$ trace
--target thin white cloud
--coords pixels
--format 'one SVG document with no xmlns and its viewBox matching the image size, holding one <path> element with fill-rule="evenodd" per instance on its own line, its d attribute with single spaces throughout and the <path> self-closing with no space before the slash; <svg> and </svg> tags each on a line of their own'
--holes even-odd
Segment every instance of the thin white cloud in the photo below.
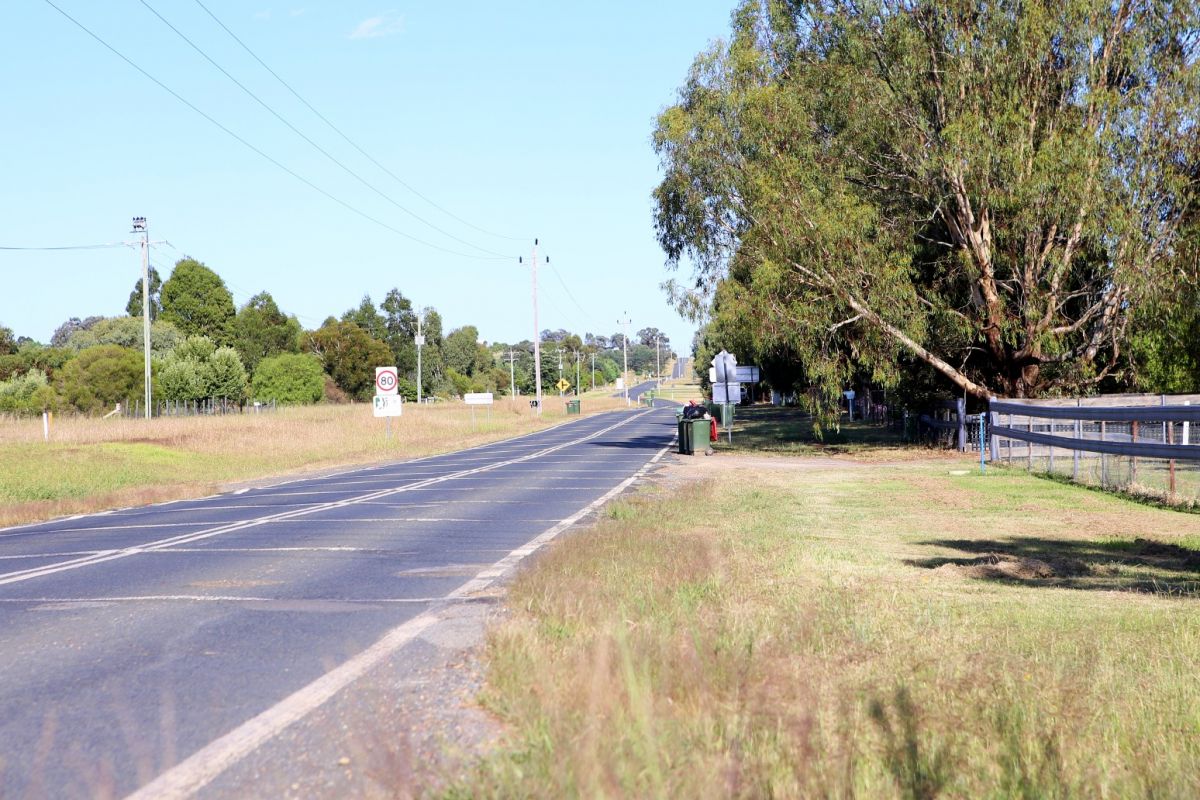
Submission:
<svg viewBox="0 0 1200 800">
<path fill-rule="evenodd" d="M 270 8 L 265 10 L 259 11 L 254 14 L 254 18 L 261 20 L 269 20 L 271 17 L 271 12 Z"/>
<path fill-rule="evenodd" d="M 398 34 L 404 30 L 404 18 L 394 10 L 390 10 L 364 20 L 348 35 L 350 39 L 361 39 L 378 38 Z"/>
</svg>

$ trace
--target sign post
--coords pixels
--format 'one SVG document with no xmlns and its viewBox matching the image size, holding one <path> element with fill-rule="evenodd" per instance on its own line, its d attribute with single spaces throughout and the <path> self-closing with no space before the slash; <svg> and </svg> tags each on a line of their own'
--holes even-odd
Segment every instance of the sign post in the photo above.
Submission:
<svg viewBox="0 0 1200 800">
<path fill-rule="evenodd" d="M 737 358 L 723 349 L 712 359 L 714 382 L 714 402 L 723 401 L 724 405 L 723 410 L 729 444 L 732 442 L 732 405 L 740 399 L 740 384 L 738 378 Z"/>
<path fill-rule="evenodd" d="M 488 407 L 488 419 L 490 423 L 490 411 L 494 401 L 493 393 L 489 392 L 483 393 L 466 393 L 463 397 L 464 403 L 472 407 L 472 426 L 475 427 L 475 406 L 480 405 L 484 405 Z"/>
<path fill-rule="evenodd" d="M 395 366 L 375 367 L 375 388 L 376 392 L 373 402 L 373 412 L 375 417 L 386 417 L 385 438 L 390 439 L 391 424 L 390 420 L 392 416 L 400 416 L 402 412 L 402 399 L 398 394 L 398 371 Z"/>
</svg>

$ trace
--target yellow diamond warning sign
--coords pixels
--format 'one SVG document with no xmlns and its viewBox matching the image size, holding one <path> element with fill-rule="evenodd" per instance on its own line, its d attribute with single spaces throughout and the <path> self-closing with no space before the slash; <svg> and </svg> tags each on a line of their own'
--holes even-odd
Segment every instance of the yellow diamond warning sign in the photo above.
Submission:
<svg viewBox="0 0 1200 800">
<path fill-rule="evenodd" d="M 571 388 L 571 383 L 565 379 L 560 379 L 556 386 L 560 392 L 564 392 Z"/>
</svg>

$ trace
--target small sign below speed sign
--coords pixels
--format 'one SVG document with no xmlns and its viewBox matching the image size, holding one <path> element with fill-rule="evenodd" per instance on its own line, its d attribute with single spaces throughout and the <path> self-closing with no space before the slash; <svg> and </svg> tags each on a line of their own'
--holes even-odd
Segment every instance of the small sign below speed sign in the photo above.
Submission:
<svg viewBox="0 0 1200 800">
<path fill-rule="evenodd" d="M 398 394 L 398 372 L 396 367 L 392 366 L 375 368 L 375 387 L 377 396 L 393 396 Z"/>
</svg>

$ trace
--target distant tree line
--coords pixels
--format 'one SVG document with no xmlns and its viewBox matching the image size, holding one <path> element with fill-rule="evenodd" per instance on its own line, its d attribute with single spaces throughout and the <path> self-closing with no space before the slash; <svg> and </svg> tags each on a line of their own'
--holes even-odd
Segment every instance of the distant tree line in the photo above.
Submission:
<svg viewBox="0 0 1200 800">
<path fill-rule="evenodd" d="M 473 392 L 534 394 L 533 341 L 485 343 L 473 324 L 444 332 L 441 315 L 433 308 L 417 309 L 396 287 L 387 292 L 378 307 L 368 294 L 357 305 L 307 331 L 294 315 L 285 314 L 268 292 L 259 292 L 238 309 L 226 284 L 214 270 L 194 258 L 182 258 L 165 282 L 153 267 L 149 275 L 153 391 L 157 401 L 187 402 L 215 398 L 236 404 L 268 399 L 283 404 L 366 401 L 374 394 L 374 367 L 395 364 L 401 373 L 399 392 L 412 401 L 417 395 L 417 335 L 425 336 L 420 358 L 423 395 L 450 398 Z M 0 413 L 38 413 L 47 409 L 103 414 L 128 400 L 141 401 L 144 378 L 142 288 L 138 280 L 129 296 L 125 317 L 71 317 L 56 329 L 48 343 L 40 343 L 0 325 Z M 623 335 L 608 336 L 547 330 L 542 332 L 542 392 L 555 393 L 560 376 L 575 386 L 578 363 L 581 388 L 591 387 L 594 364 L 596 386 L 611 383 L 621 374 Z M 644 374 L 655 370 L 656 343 L 663 363 L 670 357 L 670 341 L 655 328 L 645 328 L 628 345 L 629 370 Z"/>
</svg>

